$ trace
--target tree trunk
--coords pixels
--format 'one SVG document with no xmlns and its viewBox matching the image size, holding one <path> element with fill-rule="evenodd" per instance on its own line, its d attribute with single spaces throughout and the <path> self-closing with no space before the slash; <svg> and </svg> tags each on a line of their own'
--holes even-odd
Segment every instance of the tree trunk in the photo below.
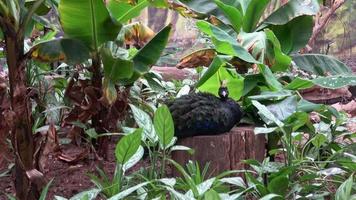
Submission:
<svg viewBox="0 0 356 200">
<path fill-rule="evenodd" d="M 100 59 L 99 54 L 95 54 L 92 59 L 92 67 L 91 69 L 93 74 L 92 77 L 92 86 L 93 86 L 101 91 L 101 95 L 99 96 L 98 97 L 98 101 L 102 96 L 102 76 L 100 68 L 101 68 L 101 63 Z M 96 114 L 92 116 L 92 124 L 98 134 L 107 132 L 106 131 L 106 126 L 107 128 L 105 117 L 103 116 L 106 116 L 108 111 L 106 107 L 102 106 L 101 105 L 99 112 Z M 108 148 L 108 138 L 106 137 L 100 137 L 95 143 L 96 148 L 98 151 L 98 155 L 104 158 L 105 159 L 107 158 Z"/>
<path fill-rule="evenodd" d="M 241 170 L 249 167 L 241 161 L 248 159 L 255 159 L 261 161 L 264 159 L 266 150 L 265 143 L 265 135 L 254 135 L 254 127 L 235 127 L 227 133 L 218 135 L 200 136 L 191 137 L 178 140 L 177 144 L 189 147 L 193 149 L 195 154 L 191 155 L 183 151 L 174 151 L 171 158 L 183 166 L 190 160 L 199 162 L 201 169 L 208 163 L 210 163 L 209 169 L 207 174 L 216 176 L 227 170 Z M 173 167 L 173 177 L 181 176 L 180 172 Z"/>
<path fill-rule="evenodd" d="M 7 118 L 8 122 L 12 125 L 11 129 L 12 143 L 15 154 L 15 186 L 17 198 L 21 200 L 37 200 L 39 197 L 37 186 L 32 181 L 31 173 L 34 168 L 33 157 L 34 149 L 34 145 L 32 131 L 31 108 L 30 102 L 27 98 L 26 75 L 25 77 L 26 63 L 24 53 L 24 47 L 23 45 L 24 39 L 15 34 L 12 35 L 4 34 L 5 36 L 7 61 L 9 72 L 11 107 L 11 112 Z"/>
</svg>

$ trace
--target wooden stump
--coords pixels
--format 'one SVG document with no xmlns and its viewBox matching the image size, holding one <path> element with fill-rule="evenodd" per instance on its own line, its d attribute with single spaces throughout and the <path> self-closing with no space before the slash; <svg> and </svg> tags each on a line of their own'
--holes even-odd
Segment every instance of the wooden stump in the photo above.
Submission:
<svg viewBox="0 0 356 200">
<path fill-rule="evenodd" d="M 215 176 L 227 170 L 232 170 L 243 169 L 247 167 L 240 161 L 248 159 L 255 159 L 261 161 L 265 158 L 265 135 L 255 135 L 253 131 L 253 127 L 235 127 L 230 132 L 223 134 L 211 136 L 199 136 L 182 139 L 178 141 L 178 145 L 183 145 L 194 149 L 195 153 L 192 155 L 184 151 L 177 151 L 172 154 L 172 159 L 184 166 L 189 160 L 198 161 L 202 170 L 206 163 L 210 162 L 210 165 L 208 175 L 212 175 Z M 180 173 L 173 169 L 173 176 L 180 176 Z"/>
</svg>

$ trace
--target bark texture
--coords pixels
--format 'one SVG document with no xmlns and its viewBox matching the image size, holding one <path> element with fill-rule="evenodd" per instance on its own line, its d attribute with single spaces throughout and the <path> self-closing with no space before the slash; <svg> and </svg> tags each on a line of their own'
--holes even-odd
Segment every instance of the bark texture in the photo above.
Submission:
<svg viewBox="0 0 356 200">
<path fill-rule="evenodd" d="M 183 145 L 194 149 L 195 153 L 191 155 L 183 151 L 177 151 L 173 153 L 172 158 L 180 164 L 183 165 L 190 160 L 194 161 L 198 161 L 201 167 L 210 162 L 208 174 L 215 176 L 227 170 L 245 169 L 247 166 L 240 161 L 250 159 L 255 159 L 262 161 L 265 156 L 265 135 L 255 135 L 253 131 L 253 127 L 235 127 L 229 132 L 224 134 L 211 136 L 199 136 L 187 138 L 178 141 L 178 145 Z M 179 172 L 173 169 L 173 176 L 180 176 Z"/>
<path fill-rule="evenodd" d="M 34 144 L 32 132 L 31 107 L 30 101 L 27 97 L 27 91 L 25 71 L 26 69 L 26 60 L 24 53 L 23 38 L 15 34 L 5 34 L 7 65 L 8 63 L 10 88 L 11 110 L 7 114 L 6 118 L 11 126 L 11 139 L 15 154 L 15 185 L 17 198 L 21 200 L 37 200 L 39 196 L 38 189 L 35 180 L 41 175 L 33 172 L 39 172 L 34 169 L 33 157 L 34 149 Z"/>
</svg>

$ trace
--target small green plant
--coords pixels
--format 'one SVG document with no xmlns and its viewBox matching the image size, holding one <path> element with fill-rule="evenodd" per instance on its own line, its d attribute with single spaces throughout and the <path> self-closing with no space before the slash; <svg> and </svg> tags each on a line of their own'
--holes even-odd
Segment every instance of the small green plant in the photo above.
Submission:
<svg viewBox="0 0 356 200">
<path fill-rule="evenodd" d="M 98 189 L 89 189 L 91 190 L 87 190 L 79 193 L 68 199 L 60 196 L 55 195 L 54 198 L 56 200 L 94 200 L 96 199 L 100 192 L 100 190 Z"/>
<path fill-rule="evenodd" d="M 177 182 L 172 190 L 169 190 L 174 198 L 175 197 L 190 199 L 208 199 L 211 197 L 216 197 L 212 199 L 237 199 L 242 198 L 245 193 L 252 189 L 247 187 L 242 178 L 234 174 L 246 172 L 246 170 L 229 170 L 222 173 L 214 177 L 208 176 L 207 171 L 208 173 L 209 164 L 205 165 L 202 172 L 200 169 L 199 163 L 190 161 L 186 165 L 186 169 L 178 163 L 173 160 L 169 160 L 172 165 L 180 172 L 182 176 L 181 178 L 177 178 Z M 180 192 L 186 192 L 183 194 Z"/>
<path fill-rule="evenodd" d="M 143 149 L 141 145 L 141 137 L 143 131 L 142 129 L 138 129 L 134 131 L 134 132 L 124 136 L 120 140 L 116 146 L 115 153 L 117 165 L 116 166 L 115 172 L 112 179 L 107 176 L 103 170 L 97 169 L 99 176 L 96 176 L 91 174 L 89 175 L 91 179 L 95 184 L 107 198 L 109 198 L 121 192 L 125 185 L 127 180 L 125 180 L 125 171 L 131 167 L 139 161 L 142 157 L 143 153 Z"/>
</svg>

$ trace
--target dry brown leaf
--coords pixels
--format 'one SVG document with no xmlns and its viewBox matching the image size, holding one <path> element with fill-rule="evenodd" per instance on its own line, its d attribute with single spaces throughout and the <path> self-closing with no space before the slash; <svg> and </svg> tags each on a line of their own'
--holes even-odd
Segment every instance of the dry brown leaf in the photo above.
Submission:
<svg viewBox="0 0 356 200">
<path fill-rule="evenodd" d="M 81 160 L 82 160 L 87 157 L 89 153 L 88 149 L 80 149 L 79 151 L 75 152 L 66 152 L 68 153 L 62 152 L 59 156 L 58 154 L 58 159 L 59 159 L 68 163 L 75 163 Z"/>
<path fill-rule="evenodd" d="M 175 66 L 179 69 L 188 68 L 195 68 L 200 66 L 204 66 L 208 67 L 210 65 L 216 54 L 215 50 L 213 49 L 202 49 L 197 51 L 196 51 L 182 58 L 178 64 Z"/>
<path fill-rule="evenodd" d="M 132 45 L 136 47 L 143 47 L 147 42 L 153 38 L 155 34 L 154 31 L 145 25 L 139 22 L 135 22 L 126 26 L 125 31 L 124 29 L 125 33 L 124 36 L 125 44 L 130 45 Z"/>
</svg>

